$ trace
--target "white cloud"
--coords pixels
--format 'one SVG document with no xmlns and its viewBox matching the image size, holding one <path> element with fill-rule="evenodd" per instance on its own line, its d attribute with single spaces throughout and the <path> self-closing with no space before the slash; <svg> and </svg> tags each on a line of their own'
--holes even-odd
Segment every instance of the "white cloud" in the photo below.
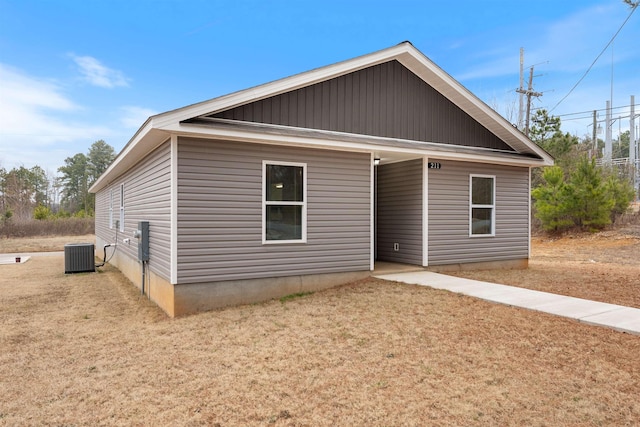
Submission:
<svg viewBox="0 0 640 427">
<path fill-rule="evenodd" d="M 59 89 L 55 83 L 43 80 L 32 78 L 21 74 L 20 71 L 0 63 L 0 81 L 2 85 L 0 101 L 0 105 L 7 106 L 9 105 L 18 106 L 28 105 L 34 108 L 46 108 L 56 110 L 62 110 L 66 111 L 78 108 L 73 102 L 67 99 L 59 93 Z M 0 119 L 1 126 L 7 118 L 3 115 Z M 3 109 L 5 113 L 11 114 L 11 110 Z"/>
<path fill-rule="evenodd" d="M 104 88 L 124 87 L 128 86 L 128 80 L 121 71 L 115 70 L 107 67 L 98 60 L 90 56 L 78 56 L 71 54 L 70 56 L 79 67 L 80 71 L 83 76 L 84 80 L 92 85 Z"/>
<path fill-rule="evenodd" d="M 61 87 L 54 82 L 29 76 L 13 68 L 0 63 L 0 162 L 5 168 L 23 164 L 30 167 L 36 164 L 46 169 L 54 170 L 63 165 L 64 158 L 86 150 L 87 142 L 103 138 L 112 132 L 109 128 L 79 122 L 74 116 L 80 113 L 82 109 L 64 94 Z"/>
<path fill-rule="evenodd" d="M 147 108 L 135 106 L 126 106 L 121 108 L 123 115 L 120 120 L 120 121 L 124 127 L 136 129 L 140 127 L 150 116 L 157 114 L 157 112 L 153 110 Z"/>
</svg>

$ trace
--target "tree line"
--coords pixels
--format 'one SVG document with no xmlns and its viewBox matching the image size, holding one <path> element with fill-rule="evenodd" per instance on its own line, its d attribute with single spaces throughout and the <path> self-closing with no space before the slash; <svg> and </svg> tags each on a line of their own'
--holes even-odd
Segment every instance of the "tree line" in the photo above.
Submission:
<svg viewBox="0 0 640 427">
<path fill-rule="evenodd" d="M 593 141 L 587 136 L 581 140 L 575 136 L 562 132 L 560 118 L 549 115 L 546 110 L 537 110 L 531 120 L 530 139 L 554 157 L 557 165 L 546 168 L 535 168 L 532 172 L 532 197 L 534 201 L 534 214 L 546 231 L 559 232 L 574 228 L 593 230 L 603 228 L 628 209 L 630 203 L 637 195 L 633 183 L 634 165 L 618 166 L 596 164 L 605 143 L 601 140 Z M 115 158 L 114 149 L 102 139 L 93 143 L 86 154 L 79 153 L 65 159 L 65 164 L 57 169 L 59 176 L 52 176 L 39 166 L 28 168 L 22 166 L 7 170 L 0 168 L 0 225 L 15 217 L 21 220 L 71 216 L 93 216 L 95 196 L 87 191 Z M 613 143 L 613 158 L 628 157 L 630 142 L 628 130 Z"/>
<path fill-rule="evenodd" d="M 91 145 L 87 153 L 78 153 L 71 157 L 66 157 L 64 165 L 58 168 L 58 176 L 48 173 L 38 165 L 28 169 L 23 166 L 15 167 L 10 170 L 0 167 L 0 211 L 3 223 L 12 219 L 25 220 L 34 218 L 39 219 L 44 219 L 55 216 L 61 217 L 76 216 L 92 216 L 94 212 L 94 195 L 89 193 L 88 189 L 107 168 L 115 158 L 115 150 L 103 140 L 98 140 Z"/>
</svg>

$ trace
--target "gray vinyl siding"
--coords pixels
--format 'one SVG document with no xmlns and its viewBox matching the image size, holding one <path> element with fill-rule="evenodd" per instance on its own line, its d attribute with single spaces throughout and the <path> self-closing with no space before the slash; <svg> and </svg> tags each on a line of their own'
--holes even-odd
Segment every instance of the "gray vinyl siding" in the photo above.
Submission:
<svg viewBox="0 0 640 427">
<path fill-rule="evenodd" d="M 95 197 L 95 232 L 96 236 L 107 242 L 113 240 L 113 234 L 109 227 L 109 200 L 111 196 L 111 187 L 106 187 L 98 192 Z M 102 257 L 102 248 L 97 248 L 97 254 Z M 117 197 L 114 193 L 113 198 Z M 118 196 L 119 194 L 119 187 L 118 189 Z M 120 199 L 114 199 L 114 201 Z"/>
<path fill-rule="evenodd" d="M 418 159 L 404 162 L 377 166 L 377 179 L 376 244 L 377 260 L 422 265 L 422 203 L 423 199 L 422 182 L 422 160 Z M 399 251 L 394 251 L 394 243 L 398 243 Z"/>
<path fill-rule="evenodd" d="M 428 265 L 438 265 L 519 259 L 528 258 L 529 232 L 529 168 L 493 165 L 432 159 L 428 161 L 441 162 L 441 169 L 428 169 Z M 469 174 L 496 175 L 495 237 L 469 237 Z"/>
<path fill-rule="evenodd" d="M 480 147 L 512 151 L 513 149 L 401 64 L 394 60 L 313 85 L 213 114 L 212 117 L 351 133 L 457 145 Z"/>
<path fill-rule="evenodd" d="M 149 267 L 153 272 L 170 281 L 170 242 L 171 234 L 170 230 L 171 212 L 171 172 L 170 143 L 167 141 L 143 159 L 134 167 L 98 193 L 96 197 L 96 231 L 102 239 L 108 242 L 114 242 L 117 234 L 118 250 L 135 259 L 138 257 L 137 240 L 132 234 L 137 230 L 139 221 L 149 221 L 150 256 Z M 115 221 L 119 219 L 120 211 L 120 188 L 124 182 L 124 188 L 125 224 L 124 233 L 114 227 L 110 230 L 108 226 L 109 196 L 113 188 L 114 200 L 113 216 Z M 124 238 L 130 238 L 130 244 L 123 243 Z"/>
<path fill-rule="evenodd" d="M 180 138 L 178 148 L 178 283 L 202 283 L 219 281 L 369 270 L 370 264 L 370 154 L 352 153 L 186 138 Z M 262 160 L 307 163 L 307 243 L 281 244 L 262 244 Z"/>
</svg>

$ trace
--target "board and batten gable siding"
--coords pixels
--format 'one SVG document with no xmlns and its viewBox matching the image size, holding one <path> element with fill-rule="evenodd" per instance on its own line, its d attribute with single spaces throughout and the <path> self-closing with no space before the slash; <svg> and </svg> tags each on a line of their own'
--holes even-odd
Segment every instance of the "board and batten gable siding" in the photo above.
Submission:
<svg viewBox="0 0 640 427">
<path fill-rule="evenodd" d="M 429 266 L 465 263 L 523 259 L 529 257 L 529 168 L 431 159 L 428 161 L 441 163 L 441 169 L 428 169 L 428 262 Z M 495 237 L 469 237 L 469 186 L 470 174 L 494 175 L 496 180 Z"/>
<path fill-rule="evenodd" d="M 377 179 L 376 244 L 377 260 L 383 261 L 422 265 L 423 260 L 422 233 L 423 216 L 422 159 L 414 160 L 377 166 Z M 398 251 L 393 248 L 396 243 Z"/>
<path fill-rule="evenodd" d="M 513 149 L 433 88 L 397 61 L 392 60 L 319 83 L 213 114 L 209 117 L 342 132 L 429 142 L 513 151 Z"/>
<path fill-rule="evenodd" d="M 124 200 L 125 212 L 124 231 L 117 230 L 118 245 L 116 249 L 137 260 L 138 256 L 137 239 L 132 236 L 137 229 L 139 221 L 149 221 L 149 268 L 164 279 L 170 280 L 170 254 L 171 192 L 171 172 L 170 143 L 167 141 L 143 159 L 135 166 L 96 194 L 96 233 L 102 240 L 114 244 L 116 235 L 116 227 L 109 229 L 109 199 L 112 188 L 114 196 L 113 213 L 114 222 L 119 219 L 120 211 L 120 194 L 121 184 L 124 184 Z M 122 242 L 126 238 L 131 239 L 129 244 Z"/>
<path fill-rule="evenodd" d="M 178 146 L 178 226 L 177 283 L 182 284 L 370 270 L 370 203 L 371 161 L 369 153 L 353 153 L 179 137 Z M 263 160 L 303 163 L 307 164 L 307 243 L 281 244 L 262 244 L 262 164 Z"/>
</svg>

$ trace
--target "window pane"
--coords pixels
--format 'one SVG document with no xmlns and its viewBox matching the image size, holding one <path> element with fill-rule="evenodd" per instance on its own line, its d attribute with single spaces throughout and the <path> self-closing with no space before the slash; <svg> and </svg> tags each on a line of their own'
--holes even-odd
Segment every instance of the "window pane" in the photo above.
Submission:
<svg viewBox="0 0 640 427">
<path fill-rule="evenodd" d="M 270 205 L 266 207 L 266 240 L 302 240 L 302 206 L 290 206 Z"/>
<path fill-rule="evenodd" d="M 493 205 L 493 178 L 477 177 L 472 177 L 472 204 Z"/>
<path fill-rule="evenodd" d="M 266 193 L 267 201 L 290 201 L 303 202 L 303 167 L 299 166 L 271 165 L 267 163 L 266 168 Z"/>
<path fill-rule="evenodd" d="M 472 234 L 492 234 L 492 208 L 472 208 Z"/>
</svg>

